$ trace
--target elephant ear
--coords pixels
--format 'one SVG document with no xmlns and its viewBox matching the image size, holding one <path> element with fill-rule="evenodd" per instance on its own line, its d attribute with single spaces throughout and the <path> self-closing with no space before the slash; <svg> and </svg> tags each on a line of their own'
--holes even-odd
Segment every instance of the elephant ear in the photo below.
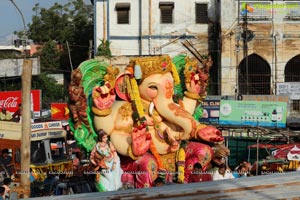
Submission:
<svg viewBox="0 0 300 200">
<path fill-rule="evenodd" d="M 109 64 L 103 61 L 95 60 L 97 59 L 91 59 L 93 60 L 89 60 L 82 62 L 79 66 L 79 68 L 82 74 L 82 83 L 86 96 L 90 96 L 94 87 L 98 85 L 103 85 L 104 81 L 104 77 L 107 72 L 107 70 L 106 70 L 109 65 Z"/>
<path fill-rule="evenodd" d="M 100 86 L 104 84 L 104 77 L 107 72 L 108 63 L 94 59 L 93 59 L 82 62 L 76 70 L 79 70 L 82 76 L 81 81 L 81 85 L 83 88 L 84 94 L 86 101 L 87 106 L 84 114 L 86 114 L 86 122 L 82 123 L 80 127 L 75 127 L 74 122 L 73 116 L 71 113 L 69 121 L 70 127 L 74 134 L 74 138 L 76 139 L 78 145 L 83 149 L 88 152 L 90 152 L 96 143 L 96 134 L 93 128 L 93 120 L 92 103 L 93 105 L 92 96 L 92 91 L 95 86 Z M 78 113 L 82 115 L 82 112 Z"/>
<path fill-rule="evenodd" d="M 178 55 L 173 58 L 172 61 L 174 64 L 178 73 L 180 80 L 180 84 L 175 85 L 174 88 L 174 95 L 173 97 L 175 102 L 177 102 L 177 104 L 180 99 L 183 99 L 184 93 L 185 89 L 186 91 L 185 82 L 184 69 L 186 62 L 186 55 L 180 54 L 182 55 Z"/>
</svg>

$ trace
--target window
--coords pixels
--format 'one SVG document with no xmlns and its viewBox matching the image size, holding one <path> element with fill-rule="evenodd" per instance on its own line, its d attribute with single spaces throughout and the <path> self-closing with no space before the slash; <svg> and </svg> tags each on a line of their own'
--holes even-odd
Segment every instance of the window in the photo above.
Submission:
<svg viewBox="0 0 300 200">
<path fill-rule="evenodd" d="M 300 55 L 297 55 L 287 62 L 284 73 L 285 75 L 285 82 L 300 82 Z"/>
<path fill-rule="evenodd" d="M 208 23 L 208 6 L 209 5 L 205 4 L 196 3 L 195 9 L 196 9 L 195 15 L 196 23 L 197 24 L 204 24 Z"/>
<path fill-rule="evenodd" d="M 34 164 L 38 163 L 42 163 L 46 162 L 46 154 L 45 150 L 44 143 L 43 141 L 32 141 L 31 144 L 31 163 L 35 163 Z"/>
<path fill-rule="evenodd" d="M 129 18 L 130 4 L 128 3 L 117 3 L 115 7 L 115 9 L 117 12 L 117 24 L 129 24 Z"/>
<path fill-rule="evenodd" d="M 168 24 L 173 23 L 173 15 L 174 3 L 170 2 L 161 2 L 160 4 L 159 2 L 159 7 L 161 12 L 160 23 L 163 24 Z"/>
<path fill-rule="evenodd" d="M 53 161 L 57 161 L 66 159 L 66 150 L 64 138 L 58 138 L 56 139 L 50 139 L 51 156 L 52 156 Z"/>
<path fill-rule="evenodd" d="M 267 61 L 263 59 L 263 58 L 256 54 L 252 54 L 247 57 L 248 61 L 247 63 L 246 58 L 243 59 L 239 66 L 239 73 L 238 78 L 240 94 L 244 95 L 247 94 L 256 95 L 271 94 L 270 81 L 271 83 L 271 69 Z"/>
</svg>

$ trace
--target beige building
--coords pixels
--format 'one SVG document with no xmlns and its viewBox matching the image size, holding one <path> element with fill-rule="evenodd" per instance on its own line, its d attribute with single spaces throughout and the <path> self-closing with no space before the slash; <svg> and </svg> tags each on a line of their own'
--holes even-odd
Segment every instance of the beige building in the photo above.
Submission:
<svg viewBox="0 0 300 200">
<path fill-rule="evenodd" d="M 255 1 L 233 0 L 221 0 L 221 7 L 222 52 L 221 61 L 221 95 L 235 95 L 239 94 L 244 95 L 274 95 L 279 94 L 278 86 L 284 82 L 293 94 L 293 98 L 291 98 L 292 110 L 299 110 L 300 80 L 300 1 L 291 1 L 273 0 Z M 286 84 L 287 83 L 292 83 L 292 85 Z"/>
</svg>

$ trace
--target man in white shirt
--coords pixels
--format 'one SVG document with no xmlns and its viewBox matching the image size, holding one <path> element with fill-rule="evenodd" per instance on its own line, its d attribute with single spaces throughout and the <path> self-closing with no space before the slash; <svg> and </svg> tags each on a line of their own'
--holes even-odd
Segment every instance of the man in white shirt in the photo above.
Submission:
<svg viewBox="0 0 300 200">
<path fill-rule="evenodd" d="M 213 173 L 213 180 L 219 180 L 230 179 L 234 179 L 234 177 L 230 170 L 228 169 L 227 168 L 226 164 L 221 164 L 219 167 L 219 169 Z"/>
</svg>

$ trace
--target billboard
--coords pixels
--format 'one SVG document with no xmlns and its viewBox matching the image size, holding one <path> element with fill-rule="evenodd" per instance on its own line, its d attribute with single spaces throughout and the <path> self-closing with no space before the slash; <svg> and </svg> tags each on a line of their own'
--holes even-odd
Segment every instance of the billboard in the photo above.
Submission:
<svg viewBox="0 0 300 200">
<path fill-rule="evenodd" d="M 205 124 L 211 124 L 215 125 L 219 124 L 219 116 L 220 104 L 220 100 L 204 100 L 201 104 L 202 110 L 203 108 L 203 113 L 201 118 L 199 120 L 200 123 Z"/>
<path fill-rule="evenodd" d="M 291 100 L 299 100 L 300 98 L 300 82 L 287 82 L 285 83 L 276 83 L 276 91 L 277 95 L 289 95 Z"/>
<path fill-rule="evenodd" d="M 0 108 L 1 108 L 5 107 L 9 112 L 13 113 L 18 110 L 18 105 L 22 103 L 22 92 L 20 91 L 1 91 L 0 94 Z M 31 100 L 31 110 L 34 111 L 35 115 L 37 114 L 39 115 L 40 114 L 41 106 L 41 90 L 31 90 L 31 96 L 30 94 Z"/>
<path fill-rule="evenodd" d="M 220 111 L 219 124 L 223 125 L 244 126 L 257 126 L 277 128 L 286 128 L 286 123 L 287 103 L 283 102 L 259 101 L 239 101 L 225 100 L 221 100 L 220 107 Z"/>
</svg>

